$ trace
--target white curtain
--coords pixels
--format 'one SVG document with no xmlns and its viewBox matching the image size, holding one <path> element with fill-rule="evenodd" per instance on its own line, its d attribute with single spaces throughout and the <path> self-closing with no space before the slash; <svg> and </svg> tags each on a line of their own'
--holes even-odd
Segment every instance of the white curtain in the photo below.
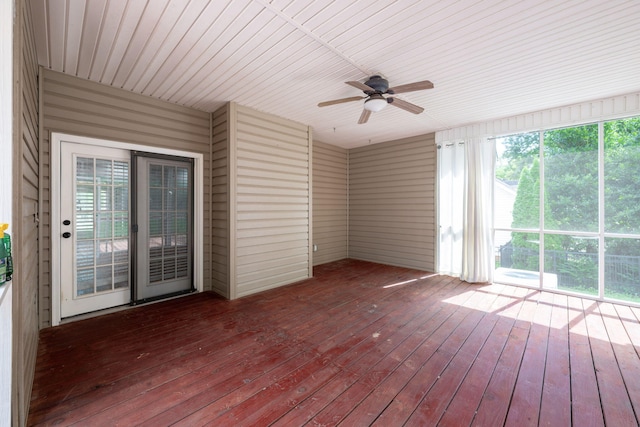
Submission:
<svg viewBox="0 0 640 427">
<path fill-rule="evenodd" d="M 442 144 L 439 150 L 438 162 L 439 178 L 439 240 L 438 269 L 440 273 L 456 276 L 468 282 L 479 283 L 492 281 L 494 257 L 493 250 L 493 190 L 495 159 L 495 141 L 477 138 L 453 144 Z"/>
<path fill-rule="evenodd" d="M 438 150 L 438 211 L 439 233 L 438 260 L 438 273 L 459 277 L 462 271 L 463 203 L 462 192 L 464 187 L 465 153 L 464 142 L 455 142 L 457 143 L 441 144 Z"/>
<path fill-rule="evenodd" d="M 495 161 L 495 140 L 483 140 L 477 139 L 465 142 L 465 176 L 463 228 L 462 268 L 461 279 L 472 283 L 481 282 L 489 282 L 493 280 L 494 260 L 493 227 L 493 192 Z"/>
</svg>

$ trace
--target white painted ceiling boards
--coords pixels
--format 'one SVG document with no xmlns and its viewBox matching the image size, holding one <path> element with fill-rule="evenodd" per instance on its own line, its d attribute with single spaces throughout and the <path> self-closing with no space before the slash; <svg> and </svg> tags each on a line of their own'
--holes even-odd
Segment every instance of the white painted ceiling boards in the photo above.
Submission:
<svg viewBox="0 0 640 427">
<path fill-rule="evenodd" d="M 39 64 L 53 70 L 210 112 L 230 101 L 313 126 L 314 139 L 349 148 L 590 100 L 640 91 L 640 0 L 459 0 L 358 0 L 30 0 Z M 343 83 L 350 80 L 364 81 L 371 74 L 383 74 L 392 86 L 429 79 L 436 88 L 397 96 L 426 109 L 419 116 L 391 106 L 373 114 L 367 124 L 357 125 L 363 101 L 317 108 L 320 101 L 363 95 L 358 89 Z"/>
</svg>

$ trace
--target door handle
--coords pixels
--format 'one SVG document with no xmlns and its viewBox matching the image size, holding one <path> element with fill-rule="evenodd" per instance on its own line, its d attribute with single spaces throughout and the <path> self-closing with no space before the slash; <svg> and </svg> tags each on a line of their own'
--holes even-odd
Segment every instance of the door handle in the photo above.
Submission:
<svg viewBox="0 0 640 427">
<path fill-rule="evenodd" d="M 69 238 L 71 235 L 71 233 L 69 232 L 64 232 L 62 235 L 63 238 Z"/>
</svg>

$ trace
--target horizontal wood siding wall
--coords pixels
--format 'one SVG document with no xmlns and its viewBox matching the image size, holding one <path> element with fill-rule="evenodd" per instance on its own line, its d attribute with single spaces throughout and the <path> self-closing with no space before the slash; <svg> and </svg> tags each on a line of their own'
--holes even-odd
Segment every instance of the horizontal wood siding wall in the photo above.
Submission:
<svg viewBox="0 0 640 427">
<path fill-rule="evenodd" d="M 308 127 L 288 120 L 282 119 L 237 105 L 236 115 L 235 166 L 235 220 L 236 224 L 234 248 L 235 254 L 235 298 L 309 278 L 310 198 L 310 140 Z"/>
<path fill-rule="evenodd" d="M 229 169 L 229 104 L 213 113 L 212 144 L 212 180 L 211 184 L 212 202 L 212 222 L 211 226 L 212 236 L 211 279 L 212 290 L 227 298 L 231 298 L 229 284 L 229 181 L 228 177 Z"/>
<path fill-rule="evenodd" d="M 148 97 L 44 69 L 44 132 L 42 136 L 42 148 L 45 152 L 46 185 L 43 189 L 47 212 L 49 212 L 50 182 L 48 178 L 50 157 L 50 133 L 57 132 L 129 143 L 183 150 L 203 154 L 205 167 L 204 174 L 205 194 L 210 193 L 210 114 L 200 111 L 172 104 Z M 51 314 L 49 254 L 50 242 L 48 235 L 44 239 L 43 264 L 47 269 L 46 278 L 41 284 L 40 318 L 42 327 L 50 326 Z M 210 210 L 207 202 L 209 198 L 205 198 L 203 222 L 204 222 L 204 247 L 210 245 Z M 211 282 L 210 271 L 206 266 L 210 265 L 211 259 L 204 259 L 204 282 L 206 290 Z M 48 216 L 42 220 L 50 220 Z M 49 229 L 49 223 L 44 224 Z"/>
<path fill-rule="evenodd" d="M 313 264 L 318 265 L 333 261 L 348 258 L 348 150 L 336 146 L 314 141 L 313 146 L 313 243 L 317 246 L 317 250 L 313 255 Z"/>
<path fill-rule="evenodd" d="M 435 271 L 435 206 L 436 150 L 433 134 L 399 140 L 352 149 L 349 153 L 349 257 L 392 265 Z"/>
<path fill-rule="evenodd" d="M 12 254 L 14 260 L 13 289 L 13 380 L 12 385 L 13 403 L 13 425 L 25 425 L 29 407 L 37 353 L 39 328 L 38 315 L 38 226 L 37 220 L 39 192 L 39 126 L 38 67 L 30 11 L 25 2 L 16 2 L 16 24 L 15 51 L 14 81 L 17 81 L 14 93 L 14 115 L 20 118 L 14 131 L 19 139 L 18 145 L 13 153 L 13 195 Z M 3 183 L 3 189 L 12 188 L 8 183 Z M 2 153 L 10 160 L 12 153 Z M 12 196 L 3 192 L 3 198 Z"/>
</svg>

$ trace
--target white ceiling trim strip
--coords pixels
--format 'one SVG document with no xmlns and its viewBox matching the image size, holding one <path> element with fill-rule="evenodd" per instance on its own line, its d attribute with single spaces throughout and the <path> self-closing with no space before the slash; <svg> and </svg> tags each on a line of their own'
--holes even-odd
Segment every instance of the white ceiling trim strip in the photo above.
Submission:
<svg viewBox="0 0 640 427">
<path fill-rule="evenodd" d="M 584 124 L 605 120 L 616 119 L 640 114 L 640 92 L 592 101 L 505 118 L 436 132 L 435 139 L 435 144 L 442 144 L 465 139 L 481 137 L 492 137 L 532 131 Z"/>
</svg>

